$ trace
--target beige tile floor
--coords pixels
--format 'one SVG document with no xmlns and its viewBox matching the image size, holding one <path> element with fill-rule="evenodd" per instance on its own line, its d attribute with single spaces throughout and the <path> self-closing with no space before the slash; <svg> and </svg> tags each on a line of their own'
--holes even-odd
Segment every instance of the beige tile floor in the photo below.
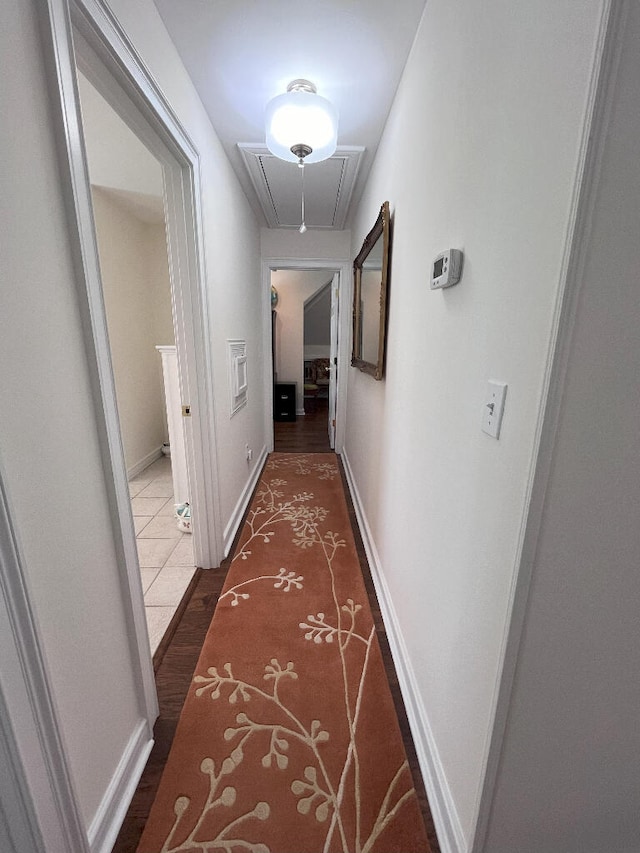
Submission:
<svg viewBox="0 0 640 853">
<path fill-rule="evenodd" d="M 148 629 L 152 655 L 157 648 L 182 597 L 195 571 L 191 534 L 182 533 L 178 528 L 174 513 L 173 491 L 170 460 L 163 456 L 129 482 L 130 494 L 135 526 Z"/>
</svg>

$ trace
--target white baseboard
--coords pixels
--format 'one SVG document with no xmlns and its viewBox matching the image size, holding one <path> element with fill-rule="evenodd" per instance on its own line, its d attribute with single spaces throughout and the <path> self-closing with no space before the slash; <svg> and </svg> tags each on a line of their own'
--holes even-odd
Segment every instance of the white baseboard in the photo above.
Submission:
<svg viewBox="0 0 640 853">
<path fill-rule="evenodd" d="M 304 406 L 296 409 L 296 415 L 299 416 L 304 416 L 305 414 Z"/>
<path fill-rule="evenodd" d="M 342 452 L 341 457 L 380 607 L 408 718 L 436 830 L 442 853 L 468 853 L 468 847 L 435 742 L 429 720 L 420 696 L 415 677 L 377 550 L 364 510 L 346 452 Z"/>
<path fill-rule="evenodd" d="M 152 748 L 154 741 L 149 736 L 149 728 L 146 720 L 140 720 L 131 736 L 104 796 L 88 830 L 88 837 L 91 853 L 109 853 L 112 849 Z"/>
<path fill-rule="evenodd" d="M 227 557 L 242 519 L 265 462 L 267 455 L 267 449 L 264 445 L 257 459 L 249 479 L 246 484 L 227 524 L 224 531 L 224 556 Z"/>
<path fill-rule="evenodd" d="M 160 447 L 152 451 L 131 467 L 127 469 L 127 478 L 130 480 L 134 478 L 143 471 L 151 464 L 162 456 L 162 448 Z"/>
</svg>

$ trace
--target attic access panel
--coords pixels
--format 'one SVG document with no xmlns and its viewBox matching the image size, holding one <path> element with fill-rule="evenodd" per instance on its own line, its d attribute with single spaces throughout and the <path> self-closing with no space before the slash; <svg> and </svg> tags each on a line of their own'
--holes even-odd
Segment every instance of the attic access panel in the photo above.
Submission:
<svg viewBox="0 0 640 853">
<path fill-rule="evenodd" d="M 304 170 L 305 192 L 305 220 L 308 228 L 341 230 L 344 225 L 364 147 L 349 146 L 338 148 L 333 156 L 324 161 L 307 166 Z M 269 227 L 298 228 L 301 222 L 301 206 L 302 174 L 297 165 L 282 160 L 272 155 L 264 145 L 238 144 Z"/>
<path fill-rule="evenodd" d="M 341 157 L 306 166 L 304 172 L 305 204 L 305 219 L 308 228 L 334 227 L 345 163 Z M 275 157 L 262 159 L 262 169 L 275 211 L 277 220 L 281 227 L 296 227 L 300 225 L 301 215 L 302 170 L 298 166 Z"/>
</svg>

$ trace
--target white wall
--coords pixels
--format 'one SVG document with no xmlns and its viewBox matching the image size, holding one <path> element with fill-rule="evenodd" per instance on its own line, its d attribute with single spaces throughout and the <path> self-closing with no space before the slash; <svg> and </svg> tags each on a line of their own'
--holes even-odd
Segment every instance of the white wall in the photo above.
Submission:
<svg viewBox="0 0 640 853">
<path fill-rule="evenodd" d="M 509 613 L 510 590 L 517 567 L 519 541 L 566 234 L 601 1 L 577 3 L 542 0 L 534 5 L 464 0 L 429 0 L 353 225 L 353 257 L 386 198 L 392 203 L 393 231 L 386 382 L 350 369 L 345 455 L 395 622 L 418 709 L 418 747 L 434 765 L 430 781 L 440 829 L 450 850 L 467 850 L 473 838 Z M 463 278 L 451 291 L 429 291 L 428 260 L 452 245 L 465 251 Z M 501 437 L 497 442 L 480 431 L 487 379 L 505 380 L 509 386 Z"/>
<path fill-rule="evenodd" d="M 143 713 L 138 699 L 116 539 L 110 512 L 75 282 L 52 117 L 53 110 L 36 16 L 41 7 L 32 0 L 10 0 L 0 6 L 0 51 L 6 64 L 0 93 L 0 109 L 12 122 L 2 122 L 0 235 L 3 285 L 0 291 L 0 412 L 0 452 L 13 509 L 13 522 L 23 548 L 34 610 L 42 633 L 56 703 L 83 819 L 88 828 L 109 792 L 109 785 Z M 264 446 L 263 369 L 261 363 L 259 233 L 254 217 L 151 0 L 132 3 L 121 0 L 110 4 L 134 40 L 135 45 L 200 152 L 208 293 L 211 306 L 215 388 L 221 399 L 229 399 L 224 338 L 242 337 L 248 341 L 250 402 L 232 422 L 223 404 L 215 412 L 220 455 L 220 492 L 223 520 L 230 516 L 249 478 L 244 452 L 245 441 L 257 449 Z"/>
<path fill-rule="evenodd" d="M 351 256 L 351 232 L 347 230 L 343 231 L 333 231 L 308 229 L 302 236 L 296 229 L 273 229 L 261 228 L 261 254 L 264 259 L 276 258 L 283 259 L 321 260 L 323 259 L 341 261 L 348 260 Z"/>
<path fill-rule="evenodd" d="M 92 192 L 104 296 L 121 431 L 127 469 L 136 471 L 159 450 L 163 442 L 167 440 L 166 409 L 160 354 L 155 349 L 156 345 L 171 345 L 175 343 L 172 323 L 169 275 L 164 224 L 151 225 L 140 221 L 106 191 L 96 187 Z"/>
<path fill-rule="evenodd" d="M 303 392 L 304 378 L 304 302 L 325 285 L 333 275 L 325 270 L 315 271 L 291 270 L 272 271 L 271 280 L 278 292 L 278 303 L 276 309 L 276 351 L 275 370 L 279 382 L 296 382 L 296 404 L 298 413 L 302 414 L 304 410 Z"/>
<path fill-rule="evenodd" d="M 575 319 L 568 349 L 560 353 L 567 370 L 528 601 L 528 606 L 486 848 L 491 853 L 630 853 L 640 848 L 638 797 L 640 778 L 640 683 L 637 677 L 640 528 L 638 521 L 640 482 L 638 366 L 640 359 L 640 244 L 638 240 L 640 185 L 640 57 L 637 47 L 640 36 L 640 8 L 633 2 L 623 3 L 628 15 L 619 35 L 622 52 L 616 97 L 610 100 L 611 120 L 604 130 L 605 145 L 584 266 L 579 277 Z"/>
</svg>

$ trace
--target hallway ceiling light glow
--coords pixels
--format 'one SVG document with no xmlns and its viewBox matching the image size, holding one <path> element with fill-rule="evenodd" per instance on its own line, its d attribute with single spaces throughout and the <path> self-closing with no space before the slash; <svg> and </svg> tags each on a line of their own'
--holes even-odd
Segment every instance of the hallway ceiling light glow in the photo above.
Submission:
<svg viewBox="0 0 640 853">
<path fill-rule="evenodd" d="M 307 80 L 297 79 L 288 84 L 286 93 L 275 97 L 267 104 L 265 117 L 266 133 L 266 143 L 271 153 L 281 159 L 301 165 L 322 161 L 330 157 L 336 151 L 338 115 L 337 109 L 326 99 L 318 95 L 314 84 Z"/>
</svg>

